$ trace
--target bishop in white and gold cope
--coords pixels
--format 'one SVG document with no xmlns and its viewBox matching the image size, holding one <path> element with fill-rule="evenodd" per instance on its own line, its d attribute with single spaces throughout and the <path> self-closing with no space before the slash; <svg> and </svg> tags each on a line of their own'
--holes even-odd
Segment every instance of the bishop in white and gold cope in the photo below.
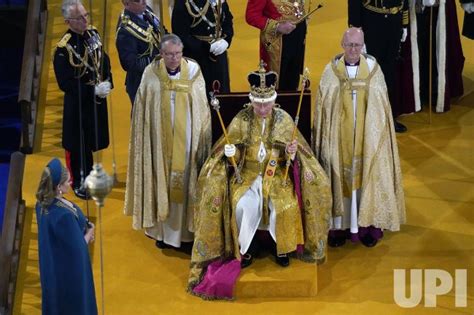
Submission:
<svg viewBox="0 0 474 315">
<path fill-rule="evenodd" d="M 315 106 L 313 137 L 313 146 L 316 156 L 328 175 L 332 186 L 333 201 L 331 227 L 328 240 L 330 246 L 342 246 L 349 237 L 355 242 L 360 240 L 367 247 L 375 246 L 377 242 L 383 235 L 383 230 L 398 231 L 401 224 L 405 223 L 405 205 L 401 171 L 393 119 L 391 113 L 387 90 L 383 73 L 374 57 L 361 53 L 364 43 L 364 33 L 359 28 L 350 28 L 345 32 L 341 43 L 344 51 L 329 62 L 323 73 Z"/>
<path fill-rule="evenodd" d="M 160 58 L 156 59 L 145 69 L 141 83 L 138 89 L 132 114 L 129 156 L 124 209 L 125 214 L 133 216 L 133 229 L 144 229 L 147 236 L 154 239 L 159 248 L 170 246 L 179 247 L 185 242 L 193 242 L 193 208 L 198 174 L 208 155 L 211 144 L 211 121 L 210 112 L 205 93 L 205 83 L 199 66 L 195 61 L 182 57 L 183 44 L 175 34 L 166 34 L 162 39 L 160 46 Z"/>
</svg>

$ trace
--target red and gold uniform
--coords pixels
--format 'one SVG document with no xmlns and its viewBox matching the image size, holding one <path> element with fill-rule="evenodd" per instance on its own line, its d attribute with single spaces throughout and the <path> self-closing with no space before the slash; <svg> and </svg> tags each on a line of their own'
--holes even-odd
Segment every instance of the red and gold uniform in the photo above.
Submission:
<svg viewBox="0 0 474 315">
<path fill-rule="evenodd" d="M 297 90 L 299 80 L 299 76 L 302 72 L 304 62 L 305 40 L 307 26 L 305 20 L 301 20 L 305 13 L 303 0 L 288 1 L 286 0 L 248 0 L 246 11 L 246 19 L 247 23 L 261 30 L 260 35 L 260 58 L 265 61 L 268 70 L 274 71 L 279 74 L 278 90 Z M 289 21 L 296 24 L 296 28 L 289 34 L 285 35 L 277 32 L 278 23 Z"/>
</svg>

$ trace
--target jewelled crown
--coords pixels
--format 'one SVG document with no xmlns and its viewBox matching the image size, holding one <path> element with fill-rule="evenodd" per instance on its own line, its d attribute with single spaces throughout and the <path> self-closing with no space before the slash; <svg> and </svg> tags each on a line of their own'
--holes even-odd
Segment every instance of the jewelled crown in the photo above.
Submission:
<svg viewBox="0 0 474 315">
<path fill-rule="evenodd" d="M 249 97 L 252 102 L 265 102 L 272 101 L 276 99 L 276 93 L 275 89 L 278 80 L 278 76 L 275 72 L 271 71 L 267 72 L 265 69 L 265 63 L 261 61 L 258 71 L 251 72 L 248 76 L 248 81 L 250 85 L 250 92 Z"/>
</svg>

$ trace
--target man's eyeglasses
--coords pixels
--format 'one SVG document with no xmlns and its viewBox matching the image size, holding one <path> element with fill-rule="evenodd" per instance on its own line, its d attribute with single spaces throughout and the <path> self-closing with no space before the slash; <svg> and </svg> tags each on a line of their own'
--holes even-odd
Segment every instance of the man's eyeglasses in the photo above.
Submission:
<svg viewBox="0 0 474 315">
<path fill-rule="evenodd" d="M 342 45 L 346 48 L 355 48 L 359 49 L 363 47 L 364 45 L 365 44 L 355 43 L 345 43 Z"/>
<path fill-rule="evenodd" d="M 163 55 L 166 57 L 170 58 L 175 57 L 179 57 L 183 54 L 182 51 L 178 51 L 180 52 L 163 52 Z"/>
<path fill-rule="evenodd" d="M 87 21 L 89 16 L 89 13 L 85 13 L 87 14 L 76 16 L 78 17 L 68 17 L 67 20 L 71 20 L 78 21 L 83 20 Z"/>
</svg>

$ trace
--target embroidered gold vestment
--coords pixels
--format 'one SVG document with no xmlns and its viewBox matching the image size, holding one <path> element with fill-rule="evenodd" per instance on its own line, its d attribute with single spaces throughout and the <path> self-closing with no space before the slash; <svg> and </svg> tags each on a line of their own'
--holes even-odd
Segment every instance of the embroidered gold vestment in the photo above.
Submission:
<svg viewBox="0 0 474 315">
<path fill-rule="evenodd" d="M 276 214 L 276 240 L 278 253 L 288 253 L 296 250 L 298 244 L 304 245 L 304 251 L 298 258 L 310 262 L 321 262 L 325 261 L 327 236 L 329 225 L 331 202 L 330 184 L 327 177 L 311 151 L 310 147 L 298 131 L 298 149 L 295 159 L 299 164 L 299 181 L 303 207 L 299 206 L 293 178 L 287 186 L 282 185 L 284 168 L 286 160 L 285 147 L 291 140 L 294 124 L 292 118 L 283 110 L 274 107 L 271 116 L 267 118 L 265 132 L 261 133 L 262 120 L 255 115 L 251 106 L 239 112 L 228 127 L 228 136 L 231 143 L 235 144 L 238 150 L 236 158 L 242 179 L 242 184 L 236 181 L 233 168 L 224 156 L 223 149 L 225 141 L 222 137 L 213 147 L 212 152 L 202 169 L 199 178 L 195 214 L 195 241 L 192 253 L 189 289 L 191 289 L 201 281 L 204 266 L 217 259 L 240 259 L 236 220 L 234 210 L 239 199 L 250 187 L 259 174 L 263 176 L 269 170 L 267 166 L 272 150 L 280 151 L 273 177 L 270 184 L 266 183 L 267 177 L 264 177 L 263 190 L 268 189 L 269 198 L 264 200 L 264 208 L 268 206 L 268 199 L 272 201 Z M 263 162 L 259 162 L 256 157 L 262 141 L 268 154 Z"/>
<path fill-rule="evenodd" d="M 187 71 L 180 74 L 189 73 L 188 78 L 180 77 L 177 81 L 169 78 L 164 79 L 160 72 L 160 64 L 164 61 L 156 59 L 145 69 L 133 109 L 129 147 L 129 159 L 125 197 L 124 214 L 133 216 L 133 229 L 140 229 L 153 227 L 157 221 L 165 221 L 169 215 L 170 204 L 172 200 L 170 193 L 170 186 L 172 178 L 171 169 L 170 149 L 172 145 L 165 135 L 169 135 L 170 121 L 169 107 L 171 101 L 163 99 L 162 95 L 170 94 L 170 89 L 183 96 L 176 97 L 175 110 L 179 106 L 184 106 L 190 110 L 192 132 L 190 154 L 185 166 L 188 170 L 185 183 L 183 183 L 184 191 L 183 202 L 186 213 L 187 226 L 190 231 L 194 231 L 193 222 L 193 211 L 197 180 L 200 169 L 208 155 L 211 144 L 211 127 L 210 112 L 205 93 L 205 84 L 200 69 L 194 73 Z M 198 67 L 194 60 L 183 58 L 183 63 L 191 63 Z"/>
<path fill-rule="evenodd" d="M 355 88 L 353 83 L 343 71 L 338 71 L 337 67 L 338 63 L 343 56 L 339 55 L 326 66 L 321 79 L 315 106 L 315 111 L 312 146 L 319 161 L 329 177 L 332 186 L 333 200 L 333 217 L 340 216 L 344 213 L 344 178 L 343 145 L 352 145 L 361 149 L 357 169 L 361 170 L 360 184 L 356 186 L 361 191 L 359 210 L 358 225 L 362 227 L 372 226 L 397 232 L 406 220 L 404 194 L 402 184 L 402 176 L 393 120 L 384 77 L 377 63 L 365 80 L 357 79 L 361 86 Z M 354 138 L 363 142 L 357 144 L 342 138 L 344 103 L 343 99 L 347 89 L 355 90 L 364 88 L 363 96 L 366 101 L 365 108 L 365 116 L 361 119 L 357 118 L 357 122 L 363 122 L 362 135 Z M 373 57 L 365 54 L 364 59 L 369 58 L 375 61 Z"/>
</svg>

